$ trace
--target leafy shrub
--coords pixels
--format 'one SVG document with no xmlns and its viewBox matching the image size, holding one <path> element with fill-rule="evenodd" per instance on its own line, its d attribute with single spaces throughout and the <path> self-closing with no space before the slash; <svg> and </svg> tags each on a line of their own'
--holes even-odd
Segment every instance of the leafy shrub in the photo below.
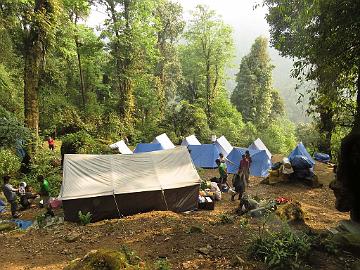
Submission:
<svg viewBox="0 0 360 270">
<path fill-rule="evenodd" d="M 80 222 L 82 225 L 86 225 L 90 223 L 92 218 L 92 214 L 89 212 L 88 212 L 85 214 L 82 213 L 82 211 L 79 211 L 78 214 Z"/>
<path fill-rule="evenodd" d="M 234 217 L 230 215 L 226 214 L 221 214 L 219 217 L 219 223 L 223 225 L 228 224 L 233 224 L 234 222 Z"/>
<path fill-rule="evenodd" d="M 80 132 L 69 134 L 63 137 L 61 149 L 61 155 L 68 154 L 92 154 L 111 153 L 111 150 L 108 145 L 100 141 L 96 140 L 92 137 L 88 133 L 84 131 L 80 131 Z"/>
<path fill-rule="evenodd" d="M 311 249 L 311 240 L 306 234 L 296 234 L 288 228 L 284 228 L 279 232 L 273 232 L 275 233 L 268 232 L 264 235 L 260 235 L 257 239 L 254 240 L 250 247 L 250 254 L 252 258 L 264 261 L 270 269 L 301 269 L 304 264 Z"/>
<path fill-rule="evenodd" d="M 127 261 L 125 254 L 119 251 L 102 249 L 100 250 L 90 252 L 84 257 L 80 260 L 76 260 L 69 264 L 64 270 L 111 270 L 126 269 L 130 270 L 139 269 L 146 269 L 138 265 L 133 265 Z"/>
<path fill-rule="evenodd" d="M 5 175 L 12 175 L 16 174 L 19 170 L 21 166 L 21 163 L 19 158 L 11 151 L 6 149 L 1 149 L 0 147 L 0 175 L 1 177 Z"/>
<path fill-rule="evenodd" d="M 155 263 L 155 270 L 171 270 L 171 266 L 168 260 L 166 259 L 160 258 L 162 259 L 158 259 Z"/>
<path fill-rule="evenodd" d="M 22 140 L 24 141 L 28 140 L 31 136 L 29 129 L 25 128 L 22 123 L 19 122 L 14 115 L 7 111 L 1 106 L 0 107 L 0 147 L 14 147 L 18 141 Z"/>
</svg>

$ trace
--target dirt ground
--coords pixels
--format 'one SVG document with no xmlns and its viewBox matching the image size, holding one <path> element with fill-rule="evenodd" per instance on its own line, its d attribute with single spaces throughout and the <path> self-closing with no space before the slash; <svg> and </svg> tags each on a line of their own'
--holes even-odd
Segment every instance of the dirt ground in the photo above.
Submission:
<svg viewBox="0 0 360 270">
<path fill-rule="evenodd" d="M 83 256 L 91 250 L 103 248 L 118 249 L 124 244 L 137 253 L 144 261 L 154 261 L 159 258 L 167 258 L 174 269 L 265 269 L 263 263 L 248 259 L 247 247 L 257 234 L 259 221 L 251 218 L 247 227 L 242 226 L 243 218 L 238 217 L 233 224 L 221 224 L 217 222 L 221 214 L 228 213 L 232 214 L 238 205 L 238 201 L 232 202 L 229 194 L 224 194 L 223 200 L 217 203 L 214 211 L 197 211 L 189 213 L 154 212 L 139 214 L 121 219 L 107 220 L 83 226 L 66 222 L 46 229 L 32 229 L 22 232 L 17 231 L 4 233 L 0 233 L 1 252 L 0 269 L 8 270 L 33 269 L 61 269 L 74 259 Z M 315 170 L 323 187 L 314 189 L 299 183 L 280 183 L 272 186 L 261 184 L 259 178 L 252 178 L 248 194 L 262 198 L 272 199 L 281 196 L 300 202 L 305 212 L 305 222 L 309 229 L 316 231 L 321 231 L 331 227 L 335 227 L 340 220 L 349 218 L 348 214 L 338 212 L 334 206 L 335 199 L 332 191 L 328 188 L 328 184 L 333 178 L 332 169 L 326 165 L 317 163 Z M 313 269 L 346 269 L 349 265 L 346 252 L 336 257 L 319 252 L 313 255 Z M 217 174 L 216 170 L 201 170 L 200 174 L 204 178 L 210 178 Z M 40 210 L 34 208 L 23 213 L 24 219 L 36 216 Z M 240 266 L 234 266 L 235 255 L 242 259 Z M 202 228 L 199 232 L 191 232 L 192 227 Z"/>
</svg>

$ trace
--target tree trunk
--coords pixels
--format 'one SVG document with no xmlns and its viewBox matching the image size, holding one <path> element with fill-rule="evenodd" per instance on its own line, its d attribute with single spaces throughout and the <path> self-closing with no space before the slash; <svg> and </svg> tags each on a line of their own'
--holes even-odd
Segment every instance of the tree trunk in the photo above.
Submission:
<svg viewBox="0 0 360 270">
<path fill-rule="evenodd" d="M 331 141 L 333 130 L 334 132 L 335 125 L 333 120 L 334 112 L 331 108 L 325 108 L 321 110 L 320 115 L 320 119 L 319 130 L 322 137 L 318 146 L 320 152 L 326 153 L 330 155 L 331 157 Z"/>
<path fill-rule="evenodd" d="M 210 85 L 211 81 L 210 74 L 210 64 L 208 58 L 206 61 L 206 109 L 208 121 L 210 120 L 211 116 L 211 92 Z"/>
<path fill-rule="evenodd" d="M 77 38 L 77 36 L 75 39 L 77 55 L 79 69 L 80 85 L 81 92 L 82 102 L 83 109 L 85 109 L 86 105 L 85 88 L 84 80 L 83 75 L 81 60 L 80 49 L 79 51 L 80 45 L 80 44 Z"/>
</svg>

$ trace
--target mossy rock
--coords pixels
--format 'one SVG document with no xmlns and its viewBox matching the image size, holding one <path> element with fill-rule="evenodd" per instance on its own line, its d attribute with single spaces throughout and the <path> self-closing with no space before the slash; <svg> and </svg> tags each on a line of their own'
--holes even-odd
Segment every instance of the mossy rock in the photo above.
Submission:
<svg viewBox="0 0 360 270">
<path fill-rule="evenodd" d="M 278 206 L 276 213 L 280 218 L 281 219 L 290 222 L 304 222 L 304 211 L 303 211 L 300 203 L 295 201 L 296 202 L 290 202 L 283 205 Z"/>
<path fill-rule="evenodd" d="M 349 251 L 357 255 L 360 255 L 360 234 L 346 233 L 337 233 L 339 234 L 335 234 L 330 241 L 334 243 L 336 245 L 340 247 L 345 250 Z"/>
<path fill-rule="evenodd" d="M 0 223 L 0 232 L 5 232 L 15 230 L 17 227 L 15 223 L 13 222 L 2 222 L 4 223 Z"/>
<path fill-rule="evenodd" d="M 138 265 L 131 265 L 128 260 L 125 254 L 119 251 L 101 249 L 103 250 L 98 250 L 89 252 L 84 258 L 73 261 L 66 267 L 65 266 L 64 270 L 117 270 L 121 269 L 130 270 L 145 270 L 146 268 L 139 263 Z"/>
</svg>

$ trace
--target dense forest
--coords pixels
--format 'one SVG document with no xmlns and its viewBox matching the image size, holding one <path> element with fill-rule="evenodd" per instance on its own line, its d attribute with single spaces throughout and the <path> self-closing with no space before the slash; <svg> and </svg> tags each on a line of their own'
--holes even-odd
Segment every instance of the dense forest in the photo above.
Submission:
<svg viewBox="0 0 360 270">
<path fill-rule="evenodd" d="M 299 80 L 298 86 L 306 90 L 309 103 L 307 110 L 315 121 L 305 124 L 293 123 L 287 118 L 282 97 L 273 85 L 272 75 L 274 67 L 269 56 L 267 39 L 261 36 L 256 39 L 247 55 L 242 59 L 235 78 L 236 84 L 230 95 L 225 86 L 228 66 L 234 59 L 234 44 L 231 27 L 223 22 L 222 18 L 206 6 L 198 6 L 192 11 L 190 20 L 184 22 L 181 4 L 166 0 L 159 1 L 149 0 L 136 1 L 122 0 L 27 0 L 21 1 L 5 0 L 0 3 L 0 92 L 1 128 L 0 141 L 3 159 L 9 158 L 10 153 L 24 146 L 31 155 L 36 155 L 38 146 L 49 134 L 57 139 L 78 141 L 80 152 L 105 152 L 107 144 L 126 137 L 131 145 L 144 141 L 151 141 L 158 134 L 166 132 L 175 143 L 179 142 L 186 136 L 194 134 L 204 143 L 210 140 L 211 134 L 224 135 L 234 145 L 247 146 L 259 136 L 273 153 L 288 153 L 300 139 L 313 151 L 320 151 L 331 154 L 336 159 L 341 140 L 353 127 L 356 110 L 356 101 L 359 47 L 356 43 L 356 36 L 343 37 L 336 31 L 337 39 L 348 38 L 349 48 L 342 46 L 325 46 L 321 36 L 332 30 L 331 26 L 342 22 L 323 18 L 329 25 L 307 25 L 313 23 L 312 18 L 323 14 L 322 8 L 331 10 L 334 6 L 323 3 L 316 7 L 300 4 L 298 12 L 284 7 L 277 1 L 263 1 L 269 9 L 267 17 L 271 30 L 271 43 L 281 54 L 296 59 L 292 76 Z M 107 16 L 100 31 L 87 27 L 84 21 L 90 13 L 92 5 L 101 6 Z M 330 52 L 333 48 L 339 52 L 338 60 L 334 60 Z M 315 34 L 320 38 L 314 39 L 309 34 Z M 295 91 L 293 84 L 287 91 Z"/>
</svg>

